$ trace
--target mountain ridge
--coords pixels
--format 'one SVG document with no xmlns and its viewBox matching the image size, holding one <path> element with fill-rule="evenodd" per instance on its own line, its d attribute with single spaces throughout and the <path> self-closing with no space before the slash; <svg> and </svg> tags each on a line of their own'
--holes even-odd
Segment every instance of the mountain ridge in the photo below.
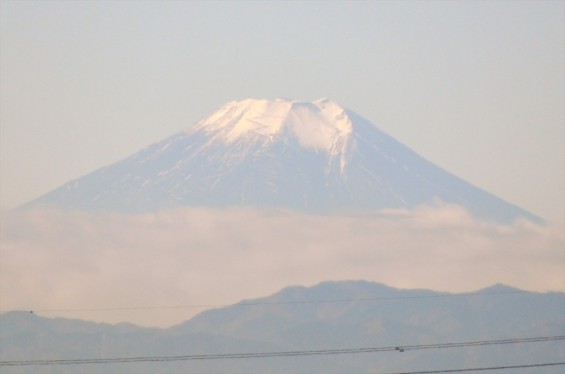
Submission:
<svg viewBox="0 0 565 374">
<path fill-rule="evenodd" d="M 364 281 L 329 281 L 308 287 L 298 286 L 287 287 L 266 297 L 248 300 L 248 306 L 238 304 L 206 311 L 181 324 L 164 329 L 143 327 L 127 324 L 112 325 L 60 318 L 48 318 L 26 312 L 0 313 L 0 360 L 43 360 L 128 357 L 147 357 L 201 355 L 255 352 L 279 352 L 372 347 L 402 347 L 420 344 L 433 344 L 562 335 L 565 330 L 562 315 L 565 298 L 564 292 L 541 293 L 528 291 L 486 294 L 480 291 L 453 294 L 421 289 L 399 289 L 379 283 Z M 562 345 L 560 341 L 510 345 L 502 346 L 470 347 L 463 349 L 400 352 L 289 358 L 274 357 L 249 360 L 198 360 L 171 362 L 147 362 L 81 366 L 81 373 L 151 373 L 159 370 L 175 373 L 247 373 L 251 372 L 272 373 L 350 372 L 371 373 L 377 368 L 385 372 L 391 372 L 506 365 L 510 363 L 552 362 L 562 355 Z M 2 367 L 8 373 L 76 373 L 75 365 L 50 366 Z M 557 369 L 547 373 L 559 373 Z"/>
</svg>

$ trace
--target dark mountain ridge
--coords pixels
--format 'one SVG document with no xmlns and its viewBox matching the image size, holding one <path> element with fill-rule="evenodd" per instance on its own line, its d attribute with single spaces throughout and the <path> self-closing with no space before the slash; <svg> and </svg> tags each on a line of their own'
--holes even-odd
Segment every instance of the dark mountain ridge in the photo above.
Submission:
<svg viewBox="0 0 565 374">
<path fill-rule="evenodd" d="M 126 324 L 112 325 L 56 318 L 45 318 L 24 311 L 0 314 L 0 361 L 15 360 L 131 357 L 151 357 L 204 354 L 277 352 L 376 347 L 405 347 L 424 344 L 447 343 L 564 335 L 565 331 L 565 294 L 561 292 L 539 293 L 524 291 L 500 285 L 469 293 L 449 293 L 424 290 L 404 290 L 364 281 L 327 282 L 311 287 L 290 287 L 265 298 L 243 301 L 230 307 L 208 310 L 182 324 L 166 329 L 146 328 Z M 206 373 L 303 373 L 322 372 L 335 373 L 356 372 L 360 373 L 450 369 L 562 361 L 562 341 L 501 345 L 433 350 L 408 350 L 400 352 L 222 360 L 187 360 L 175 362 L 142 362 L 136 363 L 15 367 L 1 366 L 2 373 L 75 373 L 78 367 L 81 373 L 150 373 L 156 371 Z M 559 373 L 557 368 L 544 368 L 544 373 Z M 535 373 L 535 369 L 520 372 Z"/>
</svg>

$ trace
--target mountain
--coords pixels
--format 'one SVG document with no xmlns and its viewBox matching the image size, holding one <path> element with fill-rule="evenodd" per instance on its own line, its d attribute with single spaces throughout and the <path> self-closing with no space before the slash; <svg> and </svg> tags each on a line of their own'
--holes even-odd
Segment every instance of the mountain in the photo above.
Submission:
<svg viewBox="0 0 565 374">
<path fill-rule="evenodd" d="M 402 347 L 404 352 L 393 350 L 369 353 L 293 356 L 234 359 L 163 361 L 158 360 L 107 364 L 16 366 L 0 366 L 2 373 L 102 373 L 291 373 L 390 373 L 532 364 L 564 361 L 562 340 L 521 343 L 422 349 L 409 349 L 410 346 L 551 336 L 563 336 L 565 332 L 564 312 L 565 293 L 533 293 L 500 285 L 466 294 L 454 294 L 423 290 L 404 290 L 364 281 L 323 282 L 313 287 L 290 287 L 264 298 L 243 301 L 230 307 L 208 310 L 186 322 L 168 329 L 144 328 L 127 324 L 111 325 L 57 318 L 52 319 L 25 312 L 11 312 L 0 315 L 0 362 L 12 360 L 36 360 L 184 356 L 236 353 L 284 352 L 377 347 Z M 543 373 L 560 373 L 560 367 L 544 367 Z M 539 368 L 521 369 L 519 373 L 537 373 Z"/>
<path fill-rule="evenodd" d="M 550 335 L 564 330 L 563 309 L 565 302 L 564 295 L 559 293 L 542 294 L 525 292 L 514 288 L 498 285 L 467 294 L 455 294 L 426 290 L 406 290 L 393 288 L 382 284 L 364 281 L 343 281 L 339 282 L 325 282 L 312 287 L 289 287 L 269 297 L 241 302 L 230 307 L 206 311 L 173 329 L 192 333 L 203 332 L 245 339 L 266 340 L 282 344 L 290 344 L 298 349 L 305 349 L 320 342 L 329 347 L 340 346 L 344 341 L 357 346 L 374 346 L 376 335 L 380 344 L 405 345 L 408 341 L 417 342 L 429 339 L 435 342 L 445 340 L 478 340 L 509 335 L 525 336 L 529 334 Z"/>
<path fill-rule="evenodd" d="M 328 99 L 306 102 L 285 99 L 267 100 L 248 100 L 228 102 L 215 112 L 179 133 L 152 145 L 125 159 L 70 182 L 31 202 L 25 206 L 50 205 L 67 209 L 135 211 L 145 211 L 177 206 L 251 206 L 293 209 L 310 212 L 348 212 L 374 210 L 386 208 L 409 208 L 437 200 L 461 205 L 479 218 L 509 223 L 520 216 L 541 223 L 540 218 L 466 182 L 427 161 L 380 130 L 366 119 Z"/>
</svg>

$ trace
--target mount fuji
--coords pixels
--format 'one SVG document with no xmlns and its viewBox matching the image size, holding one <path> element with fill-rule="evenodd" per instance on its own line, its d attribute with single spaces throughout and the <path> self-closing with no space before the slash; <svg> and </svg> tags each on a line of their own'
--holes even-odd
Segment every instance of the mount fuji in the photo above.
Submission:
<svg viewBox="0 0 565 374">
<path fill-rule="evenodd" d="M 366 119 L 328 99 L 305 102 L 286 99 L 264 100 L 231 101 L 185 130 L 150 146 L 127 158 L 72 181 L 28 203 L 24 207 L 43 205 L 91 211 L 115 211 L 138 212 L 178 206 L 251 206 L 289 209 L 316 213 L 370 211 L 388 208 L 410 208 L 435 201 L 461 205 L 478 218 L 508 223 L 520 217 L 542 223 L 540 218 L 460 179 L 428 161 L 380 130 Z"/>
</svg>

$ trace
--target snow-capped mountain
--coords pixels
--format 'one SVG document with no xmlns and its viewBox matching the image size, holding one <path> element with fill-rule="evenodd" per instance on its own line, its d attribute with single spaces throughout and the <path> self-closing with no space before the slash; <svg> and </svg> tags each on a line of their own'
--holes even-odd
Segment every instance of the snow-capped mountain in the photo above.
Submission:
<svg viewBox="0 0 565 374">
<path fill-rule="evenodd" d="M 70 182 L 31 202 L 26 206 L 42 204 L 74 209 L 99 210 L 142 211 L 175 206 L 243 206 L 276 207 L 318 212 L 366 211 L 387 208 L 409 208 L 436 200 L 462 205 L 478 217 L 507 223 L 521 216 L 539 222 L 539 218 L 456 177 L 427 161 L 380 130 L 366 119 L 328 99 L 306 102 L 285 99 L 267 100 L 248 100 L 230 102 L 185 130 L 150 146 L 125 159 Z"/>
</svg>

